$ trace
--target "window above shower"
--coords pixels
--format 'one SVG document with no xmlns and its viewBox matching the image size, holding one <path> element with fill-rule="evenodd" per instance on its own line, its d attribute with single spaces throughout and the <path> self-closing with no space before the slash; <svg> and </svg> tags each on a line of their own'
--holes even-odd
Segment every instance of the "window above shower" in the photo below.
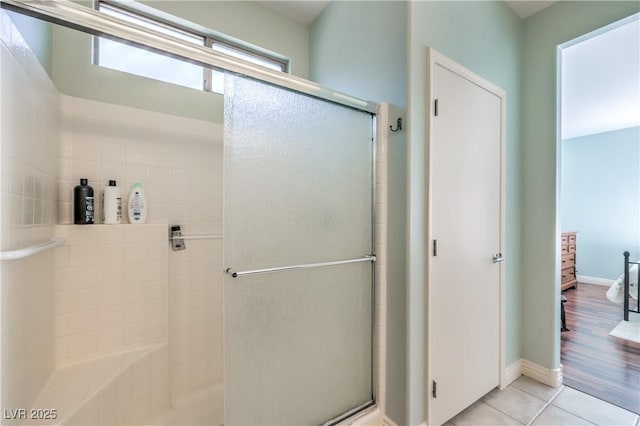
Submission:
<svg viewBox="0 0 640 426">
<path fill-rule="evenodd" d="M 260 48 L 202 27 L 179 19 L 169 19 L 166 15 L 155 9 L 129 1 L 125 3 L 100 0 L 95 2 L 95 8 L 101 12 L 148 29 L 153 30 L 196 45 L 208 47 L 217 52 L 280 72 L 289 73 L 289 59 L 283 56 Z M 190 88 L 218 93 L 224 93 L 224 73 L 119 42 L 95 36 L 93 48 L 93 63 L 100 66 Z"/>
</svg>

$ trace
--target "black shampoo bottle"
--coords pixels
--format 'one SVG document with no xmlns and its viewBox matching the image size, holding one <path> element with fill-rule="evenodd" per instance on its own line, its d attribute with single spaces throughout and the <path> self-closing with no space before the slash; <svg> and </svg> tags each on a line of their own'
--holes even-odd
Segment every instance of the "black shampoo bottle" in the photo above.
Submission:
<svg viewBox="0 0 640 426">
<path fill-rule="evenodd" d="M 88 185 L 88 181 L 86 178 L 82 178 L 79 185 L 74 188 L 74 224 L 94 224 L 94 197 L 93 188 Z"/>
</svg>

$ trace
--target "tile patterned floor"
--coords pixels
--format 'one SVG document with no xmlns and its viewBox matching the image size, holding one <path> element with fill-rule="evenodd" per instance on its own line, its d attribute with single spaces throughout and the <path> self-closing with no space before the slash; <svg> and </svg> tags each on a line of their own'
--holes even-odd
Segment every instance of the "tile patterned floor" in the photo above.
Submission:
<svg viewBox="0 0 640 426">
<path fill-rule="evenodd" d="M 554 426 L 569 425 L 640 426 L 640 418 L 636 414 L 568 387 L 552 388 L 537 382 L 525 376 L 522 376 L 503 391 L 496 389 L 446 423 L 445 426 L 514 425 Z"/>
</svg>

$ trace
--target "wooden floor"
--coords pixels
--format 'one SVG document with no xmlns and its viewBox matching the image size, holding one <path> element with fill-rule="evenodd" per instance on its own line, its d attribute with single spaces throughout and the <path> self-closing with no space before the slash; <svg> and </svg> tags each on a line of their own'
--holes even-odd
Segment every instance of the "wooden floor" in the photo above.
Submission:
<svg viewBox="0 0 640 426">
<path fill-rule="evenodd" d="M 607 335 L 622 319 L 622 305 L 614 304 L 608 301 L 605 294 L 608 288 L 604 286 L 579 284 L 577 289 L 568 289 L 562 293 L 569 299 L 565 305 L 568 331 L 561 332 L 561 362 L 563 366 L 564 384 L 608 402 L 634 412 L 640 415 L 640 345 Z"/>
</svg>

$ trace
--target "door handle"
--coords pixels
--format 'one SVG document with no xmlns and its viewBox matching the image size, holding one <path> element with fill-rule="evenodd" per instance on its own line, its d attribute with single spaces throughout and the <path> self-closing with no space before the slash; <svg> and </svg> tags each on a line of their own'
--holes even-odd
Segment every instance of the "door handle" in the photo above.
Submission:
<svg viewBox="0 0 640 426">
<path fill-rule="evenodd" d="M 499 253 L 495 253 L 492 258 L 493 263 L 499 263 L 504 261 L 505 259 L 502 254 L 502 253 L 497 252 Z"/>
</svg>

